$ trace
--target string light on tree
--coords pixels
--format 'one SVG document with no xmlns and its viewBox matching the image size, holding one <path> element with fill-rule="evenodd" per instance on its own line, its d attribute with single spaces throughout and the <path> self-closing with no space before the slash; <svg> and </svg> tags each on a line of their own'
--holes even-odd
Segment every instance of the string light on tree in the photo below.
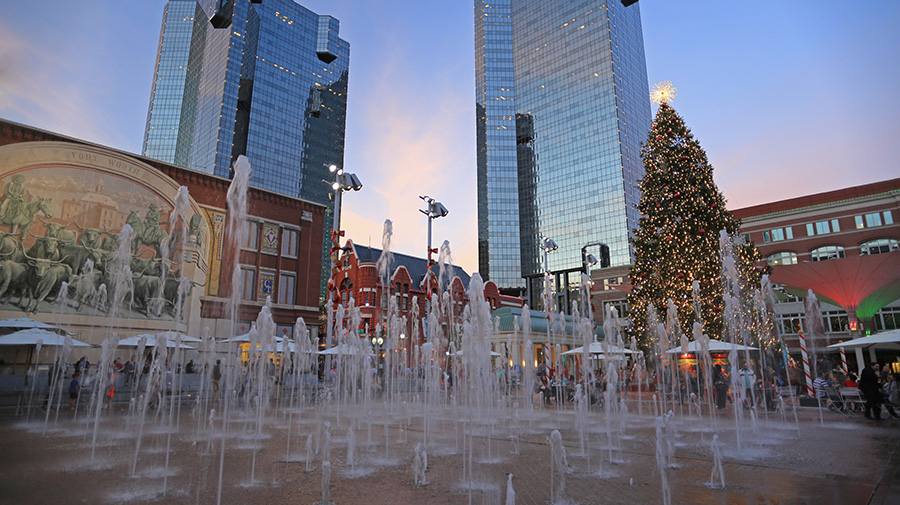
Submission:
<svg viewBox="0 0 900 505">
<path fill-rule="evenodd" d="M 629 274 L 634 289 L 628 298 L 631 337 L 644 338 L 649 304 L 659 309 L 667 306 L 670 298 L 678 309 L 678 318 L 684 334 L 691 335 L 693 323 L 698 320 L 688 298 L 695 280 L 699 286 L 700 316 L 706 333 L 713 337 L 721 334 L 723 307 L 719 234 L 721 230 L 734 235 L 741 224 L 726 208 L 724 197 L 713 180 L 713 169 L 704 151 L 685 125 L 683 120 L 669 104 L 675 98 L 676 90 L 670 81 L 662 81 L 655 86 L 651 98 L 660 105 L 642 152 L 645 174 L 640 184 L 642 198 L 638 207 L 643 216 L 632 238 L 635 261 Z M 739 269 L 748 273 L 748 284 L 759 286 L 760 272 L 752 268 L 759 259 L 759 252 L 751 245 L 734 250 L 736 258 L 741 258 Z"/>
</svg>

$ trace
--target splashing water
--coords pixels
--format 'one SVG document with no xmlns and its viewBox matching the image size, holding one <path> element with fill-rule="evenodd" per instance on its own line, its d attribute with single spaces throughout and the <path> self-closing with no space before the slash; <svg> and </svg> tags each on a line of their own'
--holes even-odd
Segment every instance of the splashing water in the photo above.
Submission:
<svg viewBox="0 0 900 505">
<path fill-rule="evenodd" d="M 506 494 L 505 505 L 515 505 L 516 501 L 516 493 L 513 487 L 513 483 L 512 482 L 513 478 L 513 474 L 511 473 L 507 475 L 507 483 Z"/>
<path fill-rule="evenodd" d="M 725 489 L 725 479 L 722 461 L 722 456 L 718 436 L 716 433 L 713 437 L 711 444 L 711 450 L 713 457 L 713 465 L 709 481 L 708 481 L 707 486 L 711 488 Z"/>
<path fill-rule="evenodd" d="M 668 443 L 664 436 L 666 432 L 664 428 L 666 421 L 663 417 L 656 417 L 656 452 L 655 452 L 657 467 L 661 482 L 661 487 L 663 498 L 663 505 L 671 505 L 671 492 L 667 476 L 669 464 L 668 457 Z"/>
<path fill-rule="evenodd" d="M 553 430 L 550 435 L 551 455 L 552 464 L 551 465 L 551 495 L 555 502 L 560 500 L 565 493 L 566 475 L 569 471 L 565 448 L 562 443 L 561 433 L 557 430 Z M 554 489 L 554 475 L 559 479 L 559 485 Z"/>
</svg>

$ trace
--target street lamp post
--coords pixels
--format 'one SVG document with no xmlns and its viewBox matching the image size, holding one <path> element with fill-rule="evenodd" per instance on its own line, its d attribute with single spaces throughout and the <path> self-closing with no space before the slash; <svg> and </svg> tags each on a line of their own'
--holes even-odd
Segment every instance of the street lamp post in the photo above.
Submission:
<svg viewBox="0 0 900 505">
<path fill-rule="evenodd" d="M 587 313 L 591 321 L 593 321 L 592 308 L 590 301 L 590 267 L 599 263 L 601 268 L 606 268 L 610 266 L 610 257 L 609 248 L 605 243 L 599 242 L 586 244 L 581 250 L 582 262 L 584 273 L 587 277 L 588 287 L 587 294 L 588 298 L 587 303 L 588 310 Z M 599 246 L 601 259 L 599 260 L 591 254 L 587 253 L 587 249 L 594 246 Z"/>
<path fill-rule="evenodd" d="M 326 298 L 326 304 L 331 303 L 335 305 L 340 302 L 339 290 L 334 281 L 334 277 L 338 270 L 337 265 L 339 260 L 341 231 L 340 230 L 340 220 L 342 193 L 349 190 L 358 191 L 362 188 L 362 184 L 355 174 L 346 173 L 335 165 L 329 165 L 329 172 L 335 174 L 334 182 L 322 181 L 331 184 L 334 195 L 334 202 L 332 236 L 332 247 L 330 253 L 331 277 L 328 284 L 328 294 Z M 333 330 L 333 321 L 328 320 L 326 326 L 326 348 L 330 348 L 332 344 Z M 329 354 L 326 365 L 326 374 L 331 370 L 331 358 Z M 333 306 L 326 306 L 326 310 L 335 308 Z"/>
<path fill-rule="evenodd" d="M 427 341 L 431 341 L 431 335 L 427 335 L 428 325 L 430 318 L 432 300 L 431 299 L 432 295 L 431 288 L 432 278 L 431 268 L 433 264 L 432 254 L 439 252 L 432 248 L 432 220 L 437 218 L 446 216 L 449 212 L 447 208 L 441 203 L 426 195 L 420 197 L 426 204 L 427 208 L 418 210 L 428 217 L 427 232 L 427 266 L 425 279 L 426 301 L 426 323 L 425 327 L 426 333 L 425 337 Z"/>
<path fill-rule="evenodd" d="M 547 317 L 547 339 L 543 358 L 545 365 L 547 369 L 547 355 L 551 348 L 551 307 L 550 303 L 551 297 L 551 285 L 548 253 L 558 249 L 558 245 L 551 239 L 545 236 L 540 236 L 540 247 L 543 251 L 544 265 L 544 277 L 545 275 L 544 290 L 545 296 L 544 307 Z M 549 370 L 547 370 L 547 375 L 549 379 Z"/>
</svg>

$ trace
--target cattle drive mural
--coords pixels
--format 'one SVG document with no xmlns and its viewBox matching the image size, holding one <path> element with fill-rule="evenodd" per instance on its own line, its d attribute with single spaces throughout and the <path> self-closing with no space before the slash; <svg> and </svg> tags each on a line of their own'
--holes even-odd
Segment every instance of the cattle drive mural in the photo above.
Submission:
<svg viewBox="0 0 900 505">
<path fill-rule="evenodd" d="M 18 310 L 32 313 L 43 312 L 75 313 L 88 316 L 183 320 L 185 305 L 194 289 L 205 284 L 192 281 L 203 255 L 198 252 L 206 238 L 201 216 L 195 213 L 179 219 L 169 217 L 174 205 L 153 190 L 112 172 L 44 165 L 0 177 L 3 193 L 0 197 L 0 310 Z"/>
</svg>

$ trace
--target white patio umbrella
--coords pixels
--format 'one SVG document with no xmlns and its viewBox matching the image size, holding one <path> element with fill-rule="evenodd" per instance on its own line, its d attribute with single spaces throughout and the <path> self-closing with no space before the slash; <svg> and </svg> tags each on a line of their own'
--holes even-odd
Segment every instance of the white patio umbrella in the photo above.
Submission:
<svg viewBox="0 0 900 505">
<path fill-rule="evenodd" d="M 226 343 L 250 343 L 250 333 L 248 333 L 231 338 L 226 339 L 219 341 Z M 283 339 L 282 337 L 274 336 L 274 342 L 281 343 Z"/>
<path fill-rule="evenodd" d="M 590 360 L 595 360 L 616 361 L 622 361 L 626 360 L 625 356 L 620 354 L 616 355 L 599 353 L 601 354 L 591 354 L 589 357 Z"/>
<path fill-rule="evenodd" d="M 373 353 L 371 347 L 367 346 L 352 346 L 345 344 L 342 344 L 317 352 L 318 355 L 338 355 L 340 354 L 345 355 L 372 355 Z"/>
<path fill-rule="evenodd" d="M 62 332 L 68 334 L 66 331 L 49 324 L 25 317 L 15 318 L 0 320 L 0 331 L 10 330 L 15 331 L 34 328 L 44 329 L 56 332 Z"/>
<path fill-rule="evenodd" d="M 117 347 L 128 347 L 135 348 L 139 347 L 139 341 L 142 336 L 139 335 L 118 340 Z M 157 339 L 155 335 L 147 334 L 143 334 L 146 338 L 146 344 L 147 348 L 154 347 L 156 346 Z M 171 348 L 177 347 L 174 339 L 166 339 L 166 347 Z M 197 349 L 194 347 L 182 343 L 179 349 Z"/>
<path fill-rule="evenodd" d="M 187 342 L 196 343 L 202 342 L 201 338 L 193 337 L 188 335 L 173 331 L 162 332 L 165 336 L 167 340 L 174 342 L 179 334 L 180 335 L 183 343 Z M 145 333 L 138 335 L 134 336 L 134 338 L 147 337 L 148 339 L 152 337 L 155 340 L 157 334 L 149 333 Z"/>
<path fill-rule="evenodd" d="M 639 354 L 639 351 L 633 351 L 629 349 L 611 344 L 604 346 L 603 343 L 594 341 L 589 345 L 589 354 L 607 354 L 611 355 L 634 354 Z M 564 355 L 579 355 L 583 353 L 584 347 L 578 347 L 562 353 Z"/>
<path fill-rule="evenodd" d="M 892 349 L 900 348 L 900 329 L 896 329 L 878 333 L 864 337 L 849 340 L 827 346 L 827 348 L 866 348 L 870 347 Z"/>
<path fill-rule="evenodd" d="M 35 327 L 18 331 L 12 334 L 0 336 L 0 346 L 35 346 L 40 340 L 43 346 L 63 346 L 65 342 L 66 336 L 39 328 Z M 89 344 L 73 339 L 71 339 L 73 347 L 90 347 Z"/>
<path fill-rule="evenodd" d="M 266 347 L 266 352 L 271 352 L 276 353 L 283 352 L 283 342 L 276 342 Z M 289 339 L 287 342 L 287 352 L 292 353 L 297 352 L 298 348 L 297 344 Z M 309 349 L 308 353 L 313 353 L 313 349 Z M 257 353 L 261 349 L 261 345 L 257 349 Z M 246 352 L 252 352 L 250 349 Z"/>
<path fill-rule="evenodd" d="M 461 356 L 465 355 L 463 350 L 459 350 L 455 352 L 452 354 L 455 356 Z M 493 357 L 498 357 L 502 356 L 502 354 L 491 350 L 490 355 Z"/>
<path fill-rule="evenodd" d="M 713 339 L 709 339 L 709 352 L 717 352 L 730 351 L 733 349 L 740 351 L 757 351 L 760 349 L 739 344 L 733 344 L 719 340 Z M 676 347 L 668 351 L 669 354 L 686 353 L 695 353 L 701 350 L 700 344 L 696 341 L 691 341 L 684 351 L 681 346 Z"/>
</svg>

